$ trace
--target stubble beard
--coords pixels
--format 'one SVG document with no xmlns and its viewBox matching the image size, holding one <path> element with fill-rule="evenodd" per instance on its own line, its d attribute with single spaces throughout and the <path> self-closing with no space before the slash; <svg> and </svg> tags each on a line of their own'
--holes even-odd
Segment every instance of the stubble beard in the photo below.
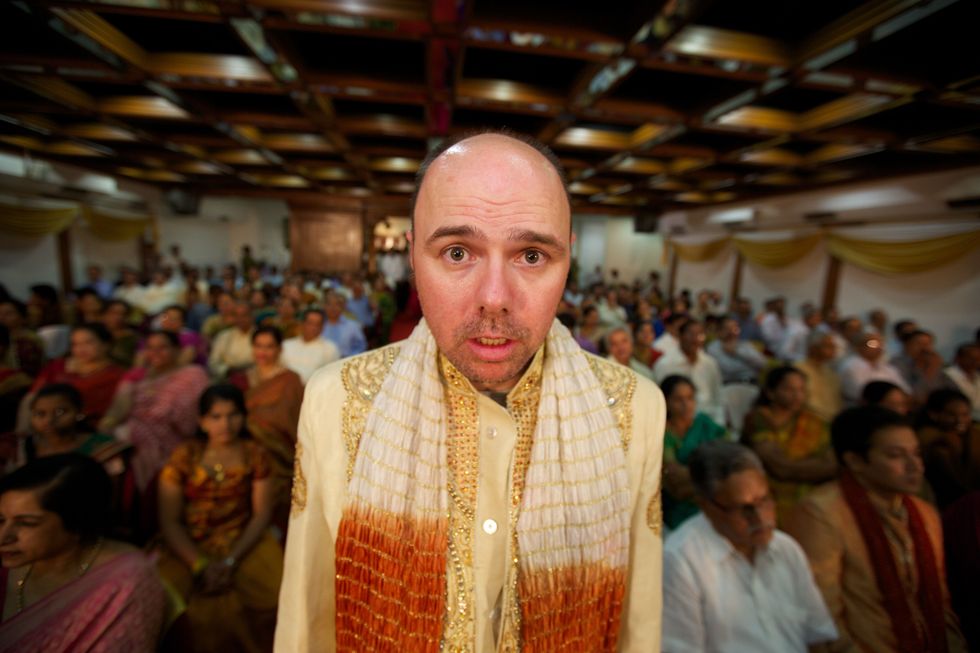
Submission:
<svg viewBox="0 0 980 653">
<path fill-rule="evenodd" d="M 512 387 L 532 359 L 537 347 L 532 347 L 530 330 L 513 322 L 507 314 L 500 316 L 478 316 L 466 321 L 456 329 L 452 336 L 452 347 L 444 353 L 457 370 L 461 373 L 478 389 L 498 389 L 508 384 Z M 473 356 L 469 350 L 468 340 L 491 333 L 496 337 L 503 337 L 516 343 L 516 347 L 510 358 L 497 362 L 483 361 Z M 487 366 L 491 366 L 495 373 L 488 374 Z"/>
</svg>

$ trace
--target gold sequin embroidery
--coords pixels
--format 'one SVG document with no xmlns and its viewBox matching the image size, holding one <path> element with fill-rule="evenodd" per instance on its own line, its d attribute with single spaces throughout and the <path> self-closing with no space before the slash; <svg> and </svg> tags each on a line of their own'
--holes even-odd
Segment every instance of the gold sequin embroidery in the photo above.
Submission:
<svg viewBox="0 0 980 653">
<path fill-rule="evenodd" d="M 628 451 L 632 435 L 632 425 L 633 413 L 631 405 L 637 382 L 636 373 L 624 366 L 587 354 L 587 359 L 594 374 L 602 386 L 607 398 L 607 402 L 620 430 L 623 444 L 624 451 Z"/>
<path fill-rule="evenodd" d="M 368 415 L 373 401 L 400 350 L 398 346 L 391 346 L 369 352 L 353 358 L 342 367 L 341 377 L 345 392 L 345 401 L 342 408 L 342 433 L 347 453 L 346 473 L 348 482 L 352 479 L 355 460 Z"/>
<path fill-rule="evenodd" d="M 293 479 L 291 491 L 291 515 L 298 516 L 306 506 L 307 500 L 307 483 L 303 472 L 301 459 L 303 451 L 301 442 L 297 442 L 295 446 L 295 457 Z"/>
<path fill-rule="evenodd" d="M 663 518 L 661 492 L 661 485 L 658 484 L 656 492 L 649 502 L 647 509 L 647 525 L 655 535 L 660 536 L 662 532 Z"/>
</svg>

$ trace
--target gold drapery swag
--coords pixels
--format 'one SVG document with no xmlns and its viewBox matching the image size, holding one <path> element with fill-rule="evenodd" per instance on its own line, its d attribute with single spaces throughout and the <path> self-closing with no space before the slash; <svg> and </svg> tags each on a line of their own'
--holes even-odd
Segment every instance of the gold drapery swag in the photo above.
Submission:
<svg viewBox="0 0 980 653">
<path fill-rule="evenodd" d="M 101 239 L 112 241 L 123 241 L 137 238 L 145 232 L 152 222 L 151 218 L 123 218 L 110 215 L 87 206 L 78 205 L 54 207 L 35 207 L 0 203 L 0 231 L 13 235 L 36 238 L 57 234 L 71 227 L 78 216 L 82 215 L 84 220 L 92 234 Z"/>
<path fill-rule="evenodd" d="M 776 241 L 762 241 L 731 237 L 724 237 L 717 240 L 696 244 L 684 244 L 671 239 L 667 243 L 681 260 L 687 262 L 704 262 L 714 259 L 727 249 L 728 244 L 732 243 L 748 262 L 771 268 L 781 268 L 795 263 L 812 250 L 819 242 L 824 241 L 830 253 L 843 261 L 866 270 L 887 274 L 898 274 L 920 272 L 938 268 L 980 247 L 980 230 L 933 238 L 902 241 L 884 241 L 852 238 L 829 232 Z"/>
</svg>

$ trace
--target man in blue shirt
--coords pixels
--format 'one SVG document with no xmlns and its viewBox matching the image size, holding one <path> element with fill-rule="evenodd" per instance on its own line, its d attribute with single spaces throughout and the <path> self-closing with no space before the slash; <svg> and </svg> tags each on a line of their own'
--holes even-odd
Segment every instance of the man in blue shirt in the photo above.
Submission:
<svg viewBox="0 0 980 653">
<path fill-rule="evenodd" d="M 364 352 L 368 346 L 360 323 L 344 315 L 345 300 L 340 294 L 334 291 L 330 291 L 325 294 L 323 302 L 324 310 L 327 318 L 323 329 L 322 336 L 336 344 L 343 358 Z"/>
</svg>

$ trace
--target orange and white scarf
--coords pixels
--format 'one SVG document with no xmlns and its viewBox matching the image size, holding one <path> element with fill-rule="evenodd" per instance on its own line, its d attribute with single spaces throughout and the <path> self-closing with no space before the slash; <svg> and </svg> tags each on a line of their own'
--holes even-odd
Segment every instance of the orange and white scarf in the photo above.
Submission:
<svg viewBox="0 0 980 653">
<path fill-rule="evenodd" d="M 371 406 L 359 444 L 336 544 L 336 628 L 338 651 L 440 651 L 447 616 L 447 564 L 451 539 L 449 530 L 451 472 L 447 462 L 448 425 L 445 388 L 439 374 L 439 351 L 424 320 L 403 345 Z M 520 607 L 519 642 L 523 651 L 615 651 L 619 631 L 629 552 L 629 491 L 623 440 L 602 388 L 585 355 L 566 328 L 555 321 L 546 339 L 538 411 L 516 526 L 517 597 Z M 466 595 L 456 601 L 473 605 L 472 586 Z"/>
</svg>

